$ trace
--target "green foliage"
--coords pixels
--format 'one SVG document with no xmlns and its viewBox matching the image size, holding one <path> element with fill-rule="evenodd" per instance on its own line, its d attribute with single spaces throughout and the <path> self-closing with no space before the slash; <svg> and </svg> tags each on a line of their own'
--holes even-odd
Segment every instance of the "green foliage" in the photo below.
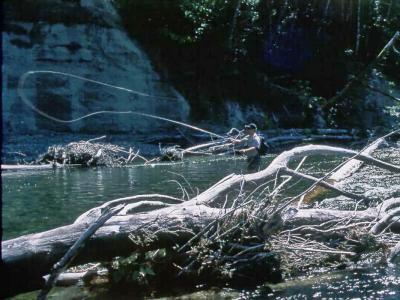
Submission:
<svg viewBox="0 0 400 300">
<path fill-rule="evenodd" d="M 329 99 L 342 89 L 352 74 L 357 74 L 373 60 L 400 26 L 400 1 L 363 0 L 359 1 L 303 1 L 237 0 L 233 1 L 221 0 L 146 0 L 116 0 L 125 24 L 129 32 L 145 46 L 152 57 L 155 65 L 163 74 L 165 70 L 169 80 L 179 88 L 194 107 L 192 118 L 200 120 L 221 114 L 221 102 L 227 99 L 234 99 L 240 102 L 257 104 L 270 113 L 277 115 L 280 121 L 288 117 L 283 107 L 291 107 L 298 113 L 297 124 L 286 122 L 292 126 L 308 126 L 314 107 L 322 106 L 329 126 L 348 124 L 349 105 L 355 111 L 358 105 L 351 97 L 340 99 L 341 103 L 324 107 L 324 99 Z M 309 51 L 301 54 L 305 57 L 301 65 L 289 71 L 275 66 L 264 57 L 268 51 L 276 51 L 280 55 L 289 55 L 281 58 L 291 68 L 292 55 L 297 57 L 300 53 L 290 52 L 291 47 Z M 393 51 L 389 51 L 379 62 L 381 70 L 397 77 L 400 61 Z M 294 89 L 299 95 L 299 99 L 293 99 L 293 95 L 285 95 L 265 84 L 265 77 L 289 90 Z"/>
<path fill-rule="evenodd" d="M 362 235 L 358 237 L 359 244 L 355 245 L 353 251 L 357 253 L 374 252 L 381 248 L 382 246 L 377 240 L 374 236 L 370 235 Z"/>
<path fill-rule="evenodd" d="M 193 40 L 197 41 L 204 35 L 208 28 L 210 28 L 212 22 L 216 17 L 213 9 L 217 1 L 209 0 L 203 0 L 201 1 L 182 1 L 180 7 L 183 11 L 186 19 L 190 20 L 193 25 L 194 29 L 193 36 Z"/>
<path fill-rule="evenodd" d="M 154 272 L 155 265 L 161 261 L 166 257 L 167 253 L 166 249 L 158 249 L 153 251 L 148 251 L 144 253 L 136 252 L 132 253 L 129 257 L 123 258 L 117 258 L 108 266 L 109 272 L 109 277 L 111 282 L 115 284 L 126 284 L 133 283 L 139 285 L 148 285 L 149 281 L 151 277 L 156 275 L 155 270 Z"/>
</svg>

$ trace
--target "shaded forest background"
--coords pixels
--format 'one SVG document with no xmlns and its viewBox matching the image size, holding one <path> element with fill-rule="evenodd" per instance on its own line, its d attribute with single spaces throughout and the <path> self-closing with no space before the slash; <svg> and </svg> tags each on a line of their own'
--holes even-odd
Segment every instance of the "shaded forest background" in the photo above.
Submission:
<svg viewBox="0 0 400 300">
<path fill-rule="evenodd" d="M 390 78 L 389 86 L 395 86 L 399 79 L 399 57 L 394 51 L 389 51 L 379 60 L 374 59 L 400 27 L 400 2 L 393 0 L 327 0 L 321 1 L 305 0 L 201 0 L 197 1 L 183 0 L 149 0 L 145 1 L 116 0 L 117 5 L 129 34 L 139 40 L 152 59 L 158 71 L 181 91 L 191 104 L 191 118 L 195 121 L 225 118 L 226 110 L 223 102 L 233 100 L 243 104 L 254 103 L 266 113 L 260 125 L 262 128 L 285 127 L 315 127 L 315 114 L 321 114 L 328 127 L 360 127 L 365 107 L 361 100 L 368 87 L 373 66 L 374 76 Z M 365 70 L 367 70 L 354 87 L 339 97 L 332 98 L 343 89 L 347 82 Z"/>
</svg>

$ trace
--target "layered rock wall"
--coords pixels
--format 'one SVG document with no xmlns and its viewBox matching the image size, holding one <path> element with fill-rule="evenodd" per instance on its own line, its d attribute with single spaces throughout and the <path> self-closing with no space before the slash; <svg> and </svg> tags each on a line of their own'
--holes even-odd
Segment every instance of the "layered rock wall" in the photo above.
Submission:
<svg viewBox="0 0 400 300">
<path fill-rule="evenodd" d="M 30 70 L 48 70 L 68 73 L 123 87 L 146 94 L 171 97 L 167 98 L 147 97 L 110 88 L 81 80 L 53 74 L 36 74 L 29 77 L 24 88 L 29 100 L 39 109 L 60 119 L 72 119 L 96 111 L 104 110 L 121 111 L 139 111 L 184 121 L 189 116 L 189 106 L 183 97 L 154 71 L 150 60 L 137 43 L 128 36 L 123 28 L 119 17 L 111 1 L 91 0 L 70 1 L 52 0 L 25 0 L 23 1 L 5 1 L 4 6 L 4 27 L 2 36 L 3 48 L 2 86 L 3 132 L 12 133 L 33 133 L 44 130 L 90 133 L 150 133 L 170 129 L 172 125 L 162 121 L 131 115 L 100 115 L 67 125 L 48 120 L 36 113 L 21 101 L 17 93 L 18 81 L 21 75 Z"/>
</svg>

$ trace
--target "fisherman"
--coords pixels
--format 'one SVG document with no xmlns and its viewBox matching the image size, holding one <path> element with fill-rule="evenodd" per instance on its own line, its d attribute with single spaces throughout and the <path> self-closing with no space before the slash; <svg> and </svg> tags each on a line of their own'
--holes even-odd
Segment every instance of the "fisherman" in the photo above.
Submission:
<svg viewBox="0 0 400 300">
<path fill-rule="evenodd" d="M 261 146 L 261 139 L 257 132 L 257 127 L 255 123 L 251 123 L 244 126 L 245 138 L 238 140 L 232 138 L 232 143 L 235 145 L 242 145 L 247 148 L 236 151 L 237 153 L 242 154 L 247 156 L 247 172 L 251 173 L 259 171 L 260 165 L 260 155 L 259 150 Z"/>
</svg>

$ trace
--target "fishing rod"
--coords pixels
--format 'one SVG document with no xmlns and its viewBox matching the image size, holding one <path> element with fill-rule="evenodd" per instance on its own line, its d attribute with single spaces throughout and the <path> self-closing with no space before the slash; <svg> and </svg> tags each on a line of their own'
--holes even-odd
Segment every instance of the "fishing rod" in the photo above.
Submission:
<svg viewBox="0 0 400 300">
<path fill-rule="evenodd" d="M 131 114 L 165 121 L 201 132 L 205 133 L 218 138 L 226 139 L 226 137 L 204 129 L 179 121 L 142 112 L 132 111 L 115 111 L 105 110 L 93 112 L 74 119 L 65 120 L 52 116 L 36 107 L 28 98 L 24 90 L 24 84 L 28 77 L 34 74 L 51 74 L 60 75 L 89 82 L 118 90 L 145 97 L 154 98 L 160 98 L 164 99 L 177 100 L 178 98 L 174 97 L 154 95 L 147 94 L 123 87 L 110 84 L 80 76 L 68 73 L 48 70 L 33 70 L 25 73 L 19 78 L 17 92 L 22 101 L 34 111 L 44 117 L 53 121 L 61 123 L 73 123 L 96 115 L 105 114 Z"/>
</svg>

